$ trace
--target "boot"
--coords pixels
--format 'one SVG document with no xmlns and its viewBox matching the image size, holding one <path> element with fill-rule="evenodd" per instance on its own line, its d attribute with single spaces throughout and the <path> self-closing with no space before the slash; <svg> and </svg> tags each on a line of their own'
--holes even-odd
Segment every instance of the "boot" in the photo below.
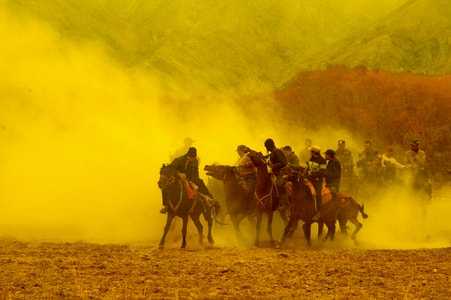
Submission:
<svg viewBox="0 0 451 300">
<path fill-rule="evenodd" d="M 313 216 L 311 220 L 314 221 L 318 221 L 319 220 L 321 216 L 319 211 L 317 212 L 316 212 L 314 216 Z"/>
<path fill-rule="evenodd" d="M 161 214 L 166 214 L 167 212 L 167 208 L 165 205 L 160 211 Z"/>
</svg>

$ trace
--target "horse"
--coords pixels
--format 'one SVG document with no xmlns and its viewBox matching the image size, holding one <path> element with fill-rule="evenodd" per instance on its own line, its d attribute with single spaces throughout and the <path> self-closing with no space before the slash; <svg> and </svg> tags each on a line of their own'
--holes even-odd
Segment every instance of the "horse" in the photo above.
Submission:
<svg viewBox="0 0 451 300">
<path fill-rule="evenodd" d="M 272 245 L 275 241 L 272 234 L 272 229 L 273 213 L 278 207 L 279 201 L 279 197 L 276 186 L 272 179 L 272 175 L 268 171 L 268 165 L 262 153 L 252 150 L 248 148 L 249 153 L 249 157 L 257 168 L 257 177 L 254 198 L 255 211 L 257 219 L 256 222 L 256 233 L 255 246 L 259 245 L 261 223 L 264 212 L 267 216 L 267 232 L 270 238 Z M 285 216 L 286 211 L 281 212 L 281 216 Z M 288 218 L 285 222 L 288 223 Z"/>
<path fill-rule="evenodd" d="M 368 216 L 364 211 L 364 204 L 360 205 L 354 198 L 340 191 L 339 194 L 342 204 L 338 218 L 341 234 L 348 235 L 347 231 L 347 227 L 346 225 L 349 220 L 355 227 L 354 231 L 351 235 L 351 239 L 355 240 L 357 234 L 363 226 L 357 219 L 359 212 L 365 220 Z"/>
<path fill-rule="evenodd" d="M 240 223 L 246 216 L 253 225 L 256 221 L 252 218 L 253 204 L 247 196 L 244 188 L 240 183 L 235 174 L 236 170 L 236 166 L 218 165 L 212 164 L 214 165 L 205 165 L 204 169 L 207 175 L 223 182 L 227 211 L 234 227 L 235 235 L 241 236 Z"/>
<path fill-rule="evenodd" d="M 336 193 L 328 193 L 326 198 L 323 194 L 323 203 L 320 212 L 321 217 L 317 221 L 313 221 L 312 218 L 315 214 L 316 210 L 315 208 L 316 204 L 311 189 L 308 185 L 306 179 L 307 174 L 307 169 L 301 166 L 292 166 L 290 165 L 284 168 L 287 175 L 287 180 L 292 182 L 292 197 L 290 205 L 290 214 L 289 221 L 285 228 L 284 232 L 278 247 L 282 247 L 287 237 L 291 237 L 297 227 L 299 219 L 304 222 L 303 227 L 304 235 L 308 245 L 311 246 L 311 226 L 314 222 L 318 222 L 319 231 L 318 235 L 321 235 L 323 224 L 327 225 L 328 232 L 322 241 L 326 241 L 327 239 L 334 240 L 336 225 L 335 226 L 341 207 L 341 201 L 339 195 Z"/>
<path fill-rule="evenodd" d="M 164 243 L 172 222 L 176 216 L 182 218 L 183 222 L 182 229 L 182 242 L 181 247 L 183 250 L 186 246 L 186 240 L 188 217 L 191 217 L 198 231 L 199 237 L 199 243 L 203 245 L 203 226 L 199 218 L 202 213 L 208 225 L 208 233 L 207 237 L 210 245 L 214 245 L 214 240 L 212 236 L 213 214 L 214 213 L 212 208 L 215 203 L 211 203 L 207 197 L 197 192 L 194 199 L 189 199 L 185 188 L 182 181 L 179 177 L 177 171 L 164 163 L 160 170 L 160 177 L 158 183 L 159 188 L 162 190 L 162 196 L 166 199 L 168 208 L 166 224 L 164 228 L 164 232 L 159 244 L 160 249 L 164 248 Z"/>
</svg>

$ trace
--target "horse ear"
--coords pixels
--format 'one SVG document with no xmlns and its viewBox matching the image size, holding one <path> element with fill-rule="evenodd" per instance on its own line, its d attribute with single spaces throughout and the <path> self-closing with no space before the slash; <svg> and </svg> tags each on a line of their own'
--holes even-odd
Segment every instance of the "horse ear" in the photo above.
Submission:
<svg viewBox="0 0 451 300">
<path fill-rule="evenodd" d="M 163 162 L 162 168 L 166 166 L 165 162 L 164 164 Z"/>
</svg>

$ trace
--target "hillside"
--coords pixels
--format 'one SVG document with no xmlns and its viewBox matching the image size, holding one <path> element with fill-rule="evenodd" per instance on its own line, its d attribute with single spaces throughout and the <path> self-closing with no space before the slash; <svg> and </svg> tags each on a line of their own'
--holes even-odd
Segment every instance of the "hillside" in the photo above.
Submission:
<svg viewBox="0 0 451 300">
<path fill-rule="evenodd" d="M 306 70 L 321 68 L 331 64 L 340 64 L 352 67 L 361 65 L 373 69 L 389 70 L 395 72 L 408 72 L 433 75 L 446 74 L 451 74 L 451 7 L 448 0 L 411 0 L 371 27 L 349 37 L 333 46 L 329 51 L 317 56 L 303 66 Z"/>
<path fill-rule="evenodd" d="M 80 44 L 93 44 L 104 47 L 109 54 L 125 67 L 143 69 L 159 78 L 167 91 L 179 89 L 186 93 L 202 94 L 211 91 L 221 92 L 231 90 L 240 93 L 250 93 L 264 89 L 271 90 L 283 84 L 298 73 L 302 62 L 315 53 L 323 51 L 331 45 L 390 12 L 406 0 L 365 1 L 367 3 L 339 3 L 329 0 L 313 4 L 309 1 L 261 1 L 249 3 L 237 0 L 212 2 L 175 0 L 161 1 L 123 0 L 95 1 L 53 0 L 43 1 L 7 0 L 3 2 L 12 15 L 24 15 L 49 25 L 67 39 Z"/>
</svg>

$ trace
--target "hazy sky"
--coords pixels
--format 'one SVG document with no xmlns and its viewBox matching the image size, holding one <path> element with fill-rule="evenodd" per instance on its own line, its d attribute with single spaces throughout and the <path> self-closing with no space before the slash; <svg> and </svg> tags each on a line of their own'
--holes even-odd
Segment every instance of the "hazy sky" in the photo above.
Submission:
<svg viewBox="0 0 451 300">
<path fill-rule="evenodd" d="M 277 146 L 291 145 L 298 153 L 305 137 L 310 137 L 323 148 L 335 148 L 337 139 L 347 139 L 351 147 L 360 151 L 361 145 L 348 133 L 325 128 L 322 132 L 310 132 L 302 128 L 292 128 L 289 133 L 270 105 L 263 104 L 255 110 L 260 117 L 260 124 L 247 124 L 247 118 L 234 108 L 228 98 L 239 96 L 235 94 L 218 94 L 208 93 L 200 99 L 185 98 L 175 107 L 169 106 L 163 85 L 178 88 L 178 83 L 166 75 L 164 85 L 158 74 L 125 67 L 110 56 L 98 41 L 80 43 L 64 36 L 49 25 L 37 19 L 20 16 L 7 12 L 0 6 L 0 31 L 3 41 L 0 51 L 0 206 L 0 235 L 11 235 L 28 240 L 81 240 L 103 242 L 134 242 L 155 243 L 161 235 L 165 217 L 158 213 L 161 206 L 160 192 L 157 186 L 158 172 L 162 164 L 169 162 L 169 155 L 183 144 L 183 139 L 188 136 L 193 138 L 203 165 L 209 163 L 234 164 L 237 158 L 236 145 L 245 144 L 257 150 L 264 151 L 263 142 L 268 137 L 274 138 Z M 361 232 L 362 239 L 371 247 L 389 247 L 391 241 L 406 239 L 405 245 L 414 246 L 417 238 L 404 233 L 404 228 L 412 225 L 396 222 L 403 237 L 378 224 L 381 219 L 373 218 Z M 349 7 L 357 11 L 378 9 L 380 1 L 365 2 L 369 6 L 364 6 L 361 1 L 353 1 L 354 5 Z M 365 229 L 372 234 L 389 235 L 378 243 L 365 236 Z M 435 240 L 439 246 L 449 246 L 449 241 L 440 237 Z M 202 92 L 203 82 L 198 79 L 195 86 L 198 92 Z M 405 216 L 409 223 L 413 216 Z M 249 81 L 250 88 L 257 82 Z M 444 227 L 445 233 L 449 233 L 449 227 Z M 422 247 L 429 245 L 420 241 Z M 202 170 L 201 176 L 207 180 Z"/>
</svg>

